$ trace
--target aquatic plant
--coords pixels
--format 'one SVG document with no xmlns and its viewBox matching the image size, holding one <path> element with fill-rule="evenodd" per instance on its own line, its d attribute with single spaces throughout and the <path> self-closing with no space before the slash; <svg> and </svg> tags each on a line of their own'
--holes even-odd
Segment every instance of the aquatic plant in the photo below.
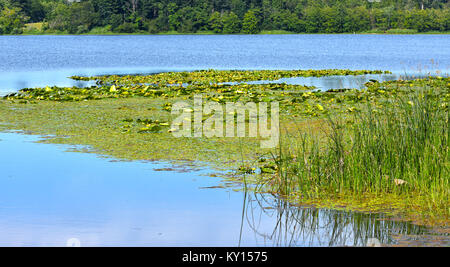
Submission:
<svg viewBox="0 0 450 267">
<path fill-rule="evenodd" d="M 204 83 L 209 84 L 229 82 L 269 81 L 278 80 L 282 78 L 305 77 L 341 76 L 354 75 L 381 74 L 389 74 L 392 72 L 377 70 L 348 70 L 334 69 L 312 70 L 255 70 L 251 71 L 247 70 L 211 70 L 202 70 L 190 72 L 167 72 L 149 75 L 111 75 L 88 77 L 72 76 L 71 78 L 75 80 L 80 80 L 84 81 L 95 80 L 100 84 L 119 84 L 123 85 L 138 84 L 156 84 L 163 85 L 170 84 L 175 85 L 186 84 L 200 84 Z"/>
<path fill-rule="evenodd" d="M 423 215 L 427 213 L 438 213 L 446 218 L 450 215 L 449 204 L 450 183 L 449 162 L 449 129 L 448 90 L 444 90 L 446 98 L 442 99 L 436 88 L 430 89 L 425 88 L 406 97 L 397 97 L 385 99 L 382 110 L 368 103 L 363 110 L 352 116 L 329 117 L 324 134 L 319 137 L 315 134 L 304 134 L 299 138 L 287 138 L 272 161 L 278 165 L 277 180 L 273 181 L 270 177 L 261 181 L 272 191 L 285 196 L 293 196 L 298 199 L 331 198 L 344 195 L 356 198 L 368 194 L 382 198 L 389 195 L 403 198 L 409 208 L 418 209 Z M 399 203 L 392 203 L 392 207 L 386 206 L 386 211 Z M 347 124 L 348 119 L 351 123 Z"/>
</svg>

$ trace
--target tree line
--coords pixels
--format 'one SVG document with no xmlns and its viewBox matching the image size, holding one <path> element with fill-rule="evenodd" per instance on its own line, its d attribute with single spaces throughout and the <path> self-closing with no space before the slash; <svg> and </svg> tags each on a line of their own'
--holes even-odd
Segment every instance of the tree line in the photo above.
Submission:
<svg viewBox="0 0 450 267">
<path fill-rule="evenodd" d="M 72 34 L 117 32 L 118 33 L 155 33 L 166 32 L 193 33 L 204 32 L 230 34 L 239 33 L 254 34 L 264 31 L 285 31 L 297 33 L 346 33 L 376 31 L 383 32 L 395 29 L 407 29 L 418 32 L 439 31 L 450 31 L 450 5 L 448 0 L 69 0 L 0 0 L 0 34 L 19 34 L 27 30 L 26 23 L 42 23 L 39 32 L 48 33 L 68 33 Z"/>
</svg>

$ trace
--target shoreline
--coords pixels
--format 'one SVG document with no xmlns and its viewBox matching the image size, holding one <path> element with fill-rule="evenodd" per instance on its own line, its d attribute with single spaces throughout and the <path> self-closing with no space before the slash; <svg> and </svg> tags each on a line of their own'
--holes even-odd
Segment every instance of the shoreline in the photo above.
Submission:
<svg viewBox="0 0 450 267">
<path fill-rule="evenodd" d="M 79 34 L 73 34 L 61 32 L 28 33 L 16 34 L 4 34 L 0 36 L 37 36 L 41 35 L 46 36 L 59 36 L 57 35 L 66 36 L 128 36 L 136 35 L 149 36 L 169 36 L 178 35 L 182 36 L 193 35 L 224 36 L 228 36 L 232 35 L 237 36 L 249 36 L 272 35 L 449 35 L 450 31 L 442 32 L 369 32 L 341 33 L 300 33 L 281 31 L 263 31 L 256 34 L 236 33 L 232 34 L 228 34 L 208 32 L 185 33 L 179 32 L 165 32 L 155 33 L 141 32 L 129 33 L 107 32 L 101 33 L 91 32 Z"/>
</svg>

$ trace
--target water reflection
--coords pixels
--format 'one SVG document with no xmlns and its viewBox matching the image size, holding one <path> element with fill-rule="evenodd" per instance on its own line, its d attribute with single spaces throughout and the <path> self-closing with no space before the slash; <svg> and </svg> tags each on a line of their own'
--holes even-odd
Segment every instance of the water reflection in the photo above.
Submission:
<svg viewBox="0 0 450 267">
<path fill-rule="evenodd" d="M 268 195 L 254 194 L 248 193 L 244 204 L 243 221 L 246 224 L 254 231 L 255 235 L 261 244 L 268 246 L 366 246 L 369 240 L 374 238 L 383 244 L 393 244 L 396 242 L 392 235 L 421 235 L 427 230 L 423 227 L 404 222 L 394 221 L 383 215 L 379 214 L 367 214 L 325 209 L 310 208 L 294 206 L 283 200 Z M 262 224 L 263 221 L 268 221 L 269 218 L 273 219 L 273 223 L 272 228 L 267 228 L 267 224 Z"/>
<path fill-rule="evenodd" d="M 250 194 L 216 187 L 221 183 L 220 179 L 207 176 L 208 170 L 188 172 L 165 171 L 168 165 L 159 163 L 112 161 L 92 154 L 65 152 L 71 146 L 34 143 L 40 137 L 11 133 L 0 133 L 0 162 L 2 169 L 0 176 L 0 246 L 65 246 L 68 239 L 77 238 L 83 246 L 344 246 L 364 246 L 369 238 L 377 238 L 384 243 L 393 243 L 392 234 L 421 234 L 423 229 L 407 223 L 387 221 L 380 221 L 380 216 L 292 206 L 281 200 L 268 195 Z"/>
<path fill-rule="evenodd" d="M 426 74 L 420 73 L 408 73 L 404 74 L 396 73 L 391 74 L 373 74 L 369 75 L 347 76 L 335 76 L 313 77 L 306 77 L 284 78 L 278 80 L 270 81 L 261 81 L 249 82 L 252 84 L 278 83 L 282 83 L 298 85 L 314 86 L 318 89 L 324 91 L 331 89 L 361 89 L 365 88 L 365 83 L 366 83 L 372 80 L 376 80 L 380 82 L 396 80 L 410 80 L 420 78 L 424 78 L 430 76 L 436 76 L 436 73 L 430 73 Z"/>
<path fill-rule="evenodd" d="M 65 70 L 37 71 L 0 72 L 0 96 L 17 91 L 24 88 L 32 88 L 49 86 L 70 87 L 76 86 L 77 87 L 87 87 L 95 85 L 95 81 L 78 81 L 68 78 L 75 75 L 82 76 L 93 76 L 97 75 L 120 74 L 152 73 L 155 72 L 145 72 L 140 69 L 128 69 L 124 70 L 103 68 L 105 69 Z"/>
</svg>

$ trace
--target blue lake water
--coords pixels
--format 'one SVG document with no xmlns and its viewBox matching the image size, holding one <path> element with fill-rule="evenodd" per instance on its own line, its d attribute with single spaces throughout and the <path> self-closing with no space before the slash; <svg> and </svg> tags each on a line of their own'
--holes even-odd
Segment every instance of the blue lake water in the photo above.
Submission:
<svg viewBox="0 0 450 267">
<path fill-rule="evenodd" d="M 67 86 L 84 85 L 66 78 L 75 75 L 128 74 L 207 69 L 327 69 L 331 68 L 348 69 L 391 70 L 398 77 L 402 75 L 420 75 L 439 72 L 446 74 L 450 73 L 450 37 L 446 35 L 317 35 L 213 35 L 135 36 L 0 36 L 0 93 L 10 92 L 26 87 L 34 87 L 50 85 Z M 348 87 L 357 86 L 358 82 L 345 81 L 341 78 L 330 83 L 334 86 L 341 84 Z M 320 80 L 315 82 L 315 86 L 327 88 L 332 78 L 327 78 L 324 85 Z"/>
<path fill-rule="evenodd" d="M 406 235 L 416 235 L 425 232 L 423 228 L 406 223 L 391 221 L 382 221 L 383 217 L 374 214 L 368 215 L 338 211 L 294 207 L 270 196 L 247 194 L 229 189 L 210 189 L 220 183 L 220 179 L 206 176 L 207 170 L 184 173 L 173 171 L 154 171 L 165 165 L 145 162 L 117 162 L 91 154 L 68 152 L 69 146 L 36 143 L 39 137 L 13 133 L 0 133 L 0 162 L 2 169 L 0 176 L 0 246 L 65 246 L 68 240 L 75 238 L 84 246 L 365 246 L 369 238 L 375 238 L 386 244 L 396 243 L 393 234 Z"/>
<path fill-rule="evenodd" d="M 425 229 L 406 223 L 387 221 L 378 215 L 294 207 L 282 201 L 266 195 L 253 195 L 226 189 L 202 189 L 220 184 L 220 179 L 206 176 L 207 170 L 183 173 L 171 171 L 154 171 L 169 165 L 144 162 L 116 162 L 90 154 L 65 152 L 71 147 L 35 143 L 39 137 L 13 133 L 0 133 L 0 246 L 65 246 L 68 239 L 75 238 L 84 246 L 296 246 L 364 246 L 369 238 L 376 238 L 386 244 L 395 243 L 394 234 L 421 234 Z M 23 88 L 51 85 L 66 86 L 83 86 L 87 84 L 67 79 L 73 75 L 131 74 L 207 69 L 325 69 L 334 68 L 392 70 L 394 75 L 377 76 L 306 78 L 283 79 L 279 82 L 314 85 L 320 88 L 359 88 L 369 79 L 389 80 L 404 76 L 434 74 L 449 75 L 450 39 L 447 35 L 223 35 L 213 36 L 172 36 L 0 36 L 0 95 Z"/>
</svg>

